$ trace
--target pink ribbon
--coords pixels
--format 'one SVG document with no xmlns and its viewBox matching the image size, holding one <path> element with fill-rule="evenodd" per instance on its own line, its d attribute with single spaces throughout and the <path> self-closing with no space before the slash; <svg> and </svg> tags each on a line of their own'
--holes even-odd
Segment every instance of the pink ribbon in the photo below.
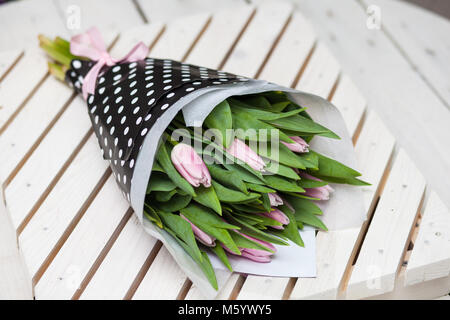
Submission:
<svg viewBox="0 0 450 320">
<path fill-rule="evenodd" d="M 105 44 L 98 29 L 92 26 L 87 32 L 71 37 L 70 48 L 71 53 L 75 55 L 89 58 L 92 60 L 97 62 L 89 71 L 84 78 L 82 89 L 84 99 L 86 99 L 88 94 L 94 94 L 97 76 L 104 65 L 111 66 L 121 62 L 132 62 L 145 59 L 148 55 L 149 49 L 143 42 L 139 42 L 126 56 L 119 60 L 112 58 L 107 51 Z"/>
</svg>

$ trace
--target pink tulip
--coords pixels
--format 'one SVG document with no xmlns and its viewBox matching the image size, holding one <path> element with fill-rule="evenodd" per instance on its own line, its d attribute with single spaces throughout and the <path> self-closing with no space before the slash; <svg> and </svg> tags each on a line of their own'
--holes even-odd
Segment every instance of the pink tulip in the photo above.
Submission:
<svg viewBox="0 0 450 320">
<path fill-rule="evenodd" d="M 243 248 L 239 248 L 241 252 L 241 256 L 256 262 L 266 263 L 271 261 L 271 260 L 270 256 L 274 254 L 276 252 L 276 248 L 270 243 L 265 241 L 259 240 L 244 234 L 240 233 L 243 236 L 247 238 L 264 246 L 273 251 L 274 252 L 265 251 L 267 250 L 255 249 Z M 234 255 L 236 255 L 235 253 L 230 250 L 224 245 L 222 244 L 223 248 L 230 253 Z"/>
<path fill-rule="evenodd" d="M 309 151 L 308 147 L 310 146 L 300 137 L 296 136 L 291 136 L 290 138 L 295 142 L 293 143 L 289 143 L 282 141 L 281 142 L 291 150 L 291 151 L 301 153 L 305 153 Z"/>
<path fill-rule="evenodd" d="M 173 149 L 171 153 L 171 159 L 174 165 L 177 170 L 189 183 L 195 187 L 199 187 L 201 183 L 205 187 L 211 187 L 211 177 L 209 172 L 205 164 L 200 157 L 191 146 L 187 145 L 188 144 L 178 143 Z"/>
<path fill-rule="evenodd" d="M 278 194 L 274 193 L 268 193 L 268 196 L 270 201 L 270 205 L 272 206 L 276 206 L 283 205 L 283 200 Z"/>
<path fill-rule="evenodd" d="M 238 139 L 235 139 L 230 147 L 225 150 L 236 158 L 239 159 L 247 164 L 255 170 L 259 171 L 263 171 L 265 164 L 261 157 L 249 147 L 242 141 Z"/>
<path fill-rule="evenodd" d="M 210 236 L 203 231 L 192 223 L 189 219 L 187 219 L 184 215 L 180 214 L 181 218 L 182 218 L 188 222 L 189 222 L 196 238 L 202 243 L 207 246 L 215 247 L 215 238 Z"/>
<path fill-rule="evenodd" d="M 285 225 L 289 224 L 290 220 L 289 219 L 281 210 L 277 209 L 273 210 L 275 211 L 260 213 L 255 213 L 258 215 L 265 216 L 279 222 L 283 225 Z M 272 228 L 281 230 L 285 228 L 282 226 L 271 226 Z"/>
<path fill-rule="evenodd" d="M 325 186 L 313 188 L 305 188 L 306 193 L 305 191 L 304 195 L 322 200 L 329 200 L 330 196 L 330 194 L 335 191 L 334 190 L 331 186 L 327 185 L 325 185 Z M 323 181 L 302 171 L 299 171 L 299 175 L 303 178 L 311 180 L 319 181 Z"/>
</svg>

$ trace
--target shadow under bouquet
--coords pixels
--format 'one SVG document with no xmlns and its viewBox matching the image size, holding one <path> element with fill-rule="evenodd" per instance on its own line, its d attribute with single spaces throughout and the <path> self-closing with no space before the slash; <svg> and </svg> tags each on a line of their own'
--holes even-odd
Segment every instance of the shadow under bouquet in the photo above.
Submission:
<svg viewBox="0 0 450 320">
<path fill-rule="evenodd" d="M 315 230 L 341 229 L 359 226 L 364 219 L 362 200 L 356 188 L 348 187 L 368 184 L 358 178 L 361 174 L 350 167 L 355 165 L 352 145 L 339 112 L 328 101 L 316 96 L 262 81 L 170 60 L 147 58 L 148 50 L 142 43 L 137 45 L 122 60 L 115 60 L 108 54 L 97 29 L 91 29 L 86 33 L 73 37 L 70 43 L 58 37 L 52 40 L 40 35 L 40 44 L 51 59 L 49 69 L 52 74 L 74 88 L 87 101 L 87 109 L 104 158 L 109 162 L 117 184 L 148 232 L 162 241 L 187 275 L 203 290 L 218 289 L 226 277 L 218 282 L 216 271 L 223 270 L 278 276 L 315 276 L 314 243 Z M 300 250 L 309 250 L 309 255 L 303 255 Z M 302 270 L 301 263 L 311 267 Z"/>
</svg>

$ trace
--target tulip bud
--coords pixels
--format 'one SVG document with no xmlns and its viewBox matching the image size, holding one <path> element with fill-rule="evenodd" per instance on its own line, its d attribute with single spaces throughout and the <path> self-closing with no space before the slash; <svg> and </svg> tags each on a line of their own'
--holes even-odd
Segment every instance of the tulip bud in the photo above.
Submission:
<svg viewBox="0 0 450 320">
<path fill-rule="evenodd" d="M 214 247 L 215 245 L 215 238 L 210 236 L 203 231 L 192 223 L 189 219 L 187 219 L 184 215 L 180 214 L 181 218 L 182 218 L 185 220 L 190 223 L 192 229 L 195 236 L 197 240 L 204 244 L 204 245 Z"/>
<path fill-rule="evenodd" d="M 295 136 L 289 137 L 295 142 L 293 143 L 289 143 L 282 141 L 281 142 L 291 150 L 291 151 L 299 153 L 304 153 L 309 152 L 309 146 L 301 137 Z"/>
<path fill-rule="evenodd" d="M 329 200 L 330 194 L 335 191 L 334 190 L 331 186 L 327 185 L 323 186 L 314 188 L 305 188 L 306 193 L 305 191 L 304 195 L 322 200 Z M 318 181 L 323 181 L 302 171 L 299 171 L 299 175 L 303 178 Z"/>
<path fill-rule="evenodd" d="M 285 225 L 289 224 L 290 220 L 281 210 L 277 209 L 274 210 L 270 212 L 258 213 L 256 214 L 259 215 L 265 216 L 279 222 L 283 225 Z M 272 226 L 272 228 L 276 229 L 280 229 L 281 230 L 285 228 L 282 226 Z"/>
<path fill-rule="evenodd" d="M 189 183 L 195 187 L 199 187 L 201 183 L 205 187 L 211 187 L 211 177 L 209 172 L 204 162 L 191 146 L 187 145 L 188 144 L 178 143 L 173 149 L 171 153 L 171 159 L 174 165 L 177 170 Z"/>
<path fill-rule="evenodd" d="M 235 139 L 230 147 L 225 150 L 236 158 L 239 159 L 247 164 L 255 170 L 259 171 L 263 171 L 265 164 L 261 157 L 249 147 L 242 141 L 238 139 Z"/>
<path fill-rule="evenodd" d="M 266 247 L 272 251 L 272 252 L 260 249 L 239 248 L 241 252 L 241 256 L 256 262 L 266 263 L 271 261 L 270 256 L 276 252 L 276 248 L 271 243 L 254 238 L 236 231 L 234 231 L 245 237 Z M 231 254 L 236 255 L 235 253 L 230 250 L 222 243 L 222 247 Z"/>
</svg>

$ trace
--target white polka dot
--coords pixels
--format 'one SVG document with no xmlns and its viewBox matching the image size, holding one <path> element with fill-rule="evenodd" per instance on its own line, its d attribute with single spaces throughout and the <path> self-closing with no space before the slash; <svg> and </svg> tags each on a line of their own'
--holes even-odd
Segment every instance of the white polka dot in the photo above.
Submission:
<svg viewBox="0 0 450 320">
<path fill-rule="evenodd" d="M 149 96 L 153 94 L 154 92 L 154 90 L 151 90 L 147 92 L 147 96 Z"/>
<path fill-rule="evenodd" d="M 133 168 L 134 164 L 134 159 L 131 159 L 130 163 L 129 164 L 130 169 Z"/>
<path fill-rule="evenodd" d="M 137 82 L 135 79 L 134 81 L 130 83 L 129 87 L 131 88 L 135 86 Z"/>
<path fill-rule="evenodd" d="M 95 124 L 98 124 L 99 118 L 99 117 L 97 114 L 94 119 Z"/>
<path fill-rule="evenodd" d="M 137 107 L 133 110 L 133 114 L 136 114 L 138 111 L 139 113 L 140 107 Z"/>
<path fill-rule="evenodd" d="M 151 118 L 151 114 L 148 114 L 145 118 L 144 120 L 147 121 Z"/>
<path fill-rule="evenodd" d="M 103 111 L 104 111 L 105 115 L 109 110 L 109 105 L 106 105 Z"/>
<path fill-rule="evenodd" d="M 88 103 L 91 104 L 92 104 L 94 100 L 94 96 L 92 95 L 91 95 L 88 100 Z"/>
<path fill-rule="evenodd" d="M 79 69 L 82 65 L 80 61 L 78 60 L 74 60 L 72 64 L 75 69 Z"/>
<path fill-rule="evenodd" d="M 97 108 L 97 106 L 93 106 L 90 112 L 92 113 L 90 114 L 93 114 Z"/>
<path fill-rule="evenodd" d="M 106 104 L 106 103 L 109 99 L 109 98 L 107 95 L 102 102 L 102 104 Z"/>
<path fill-rule="evenodd" d="M 133 139 L 131 138 L 129 138 L 128 143 L 128 147 L 131 147 L 132 143 L 133 143 Z"/>
<path fill-rule="evenodd" d="M 153 76 L 148 76 L 144 79 L 147 81 L 149 81 L 153 79 Z M 147 86 L 147 88 L 148 88 L 148 87 Z"/>
<path fill-rule="evenodd" d="M 108 124 L 111 122 L 112 118 L 112 117 L 113 116 L 109 115 L 106 122 Z"/>
<path fill-rule="evenodd" d="M 107 138 L 105 136 L 104 141 L 104 145 L 107 146 L 108 144 Z"/>
<path fill-rule="evenodd" d="M 153 98 L 149 100 L 148 105 L 150 105 L 154 103 L 155 102 L 155 98 Z"/>
<path fill-rule="evenodd" d="M 162 89 L 164 90 L 168 90 L 172 88 L 172 86 L 170 85 L 166 86 Z"/>
<path fill-rule="evenodd" d="M 133 89 L 130 93 L 130 95 L 133 95 L 138 91 L 136 87 L 135 89 Z"/>
<path fill-rule="evenodd" d="M 121 67 L 120 66 L 116 66 L 112 68 L 112 72 L 115 72 L 113 73 L 120 71 Z"/>
<path fill-rule="evenodd" d="M 104 76 L 103 78 L 102 76 L 99 80 L 99 84 L 102 84 L 105 80 Z"/>
<path fill-rule="evenodd" d="M 121 182 L 121 178 L 120 174 L 117 174 L 117 178 L 119 182 Z"/>
<path fill-rule="evenodd" d="M 191 87 L 189 88 L 187 88 L 186 91 L 189 92 L 194 90 L 196 88 Z"/>
<path fill-rule="evenodd" d="M 126 120 L 126 116 L 123 116 L 121 119 L 120 123 L 123 124 L 124 124 Z"/>
<path fill-rule="evenodd" d="M 167 74 L 163 75 L 163 78 L 168 78 L 172 76 L 171 74 Z"/>
<path fill-rule="evenodd" d="M 183 78 L 182 81 L 190 81 L 190 78 Z"/>
<path fill-rule="evenodd" d="M 215 85 L 220 84 L 222 83 L 218 81 L 214 81 L 213 84 L 217 84 Z"/>
<path fill-rule="evenodd" d="M 72 77 L 76 77 L 76 73 L 73 71 L 70 73 Z"/>
<path fill-rule="evenodd" d="M 125 174 L 123 177 L 123 183 L 126 184 L 127 178 L 127 177 Z"/>
<path fill-rule="evenodd" d="M 135 73 L 137 69 L 135 68 L 134 68 L 129 71 L 131 75 L 132 74 Z"/>
<path fill-rule="evenodd" d="M 155 67 L 152 65 L 148 65 L 144 68 L 147 69 L 152 69 Z"/>
<path fill-rule="evenodd" d="M 173 80 L 169 79 L 167 79 L 162 82 L 164 83 L 169 83 Z"/>
<path fill-rule="evenodd" d="M 129 131 L 129 127 L 126 127 L 124 130 L 123 134 L 126 135 L 127 135 Z"/>
<path fill-rule="evenodd" d="M 102 135 L 103 131 L 103 127 L 101 126 L 100 125 L 99 130 L 100 135 Z"/>
<path fill-rule="evenodd" d="M 169 93 L 167 96 L 167 98 L 170 98 L 174 96 L 176 94 L 172 92 L 173 93 Z"/>
<path fill-rule="evenodd" d="M 136 120 L 136 124 L 139 125 L 142 121 L 142 117 L 140 117 Z"/>
<path fill-rule="evenodd" d="M 119 114 L 123 111 L 124 107 L 122 104 L 118 109 L 118 114 Z"/>
<path fill-rule="evenodd" d="M 136 77 L 136 73 L 133 73 L 129 75 L 128 79 L 132 79 Z"/>
<path fill-rule="evenodd" d="M 171 70 L 163 70 L 163 73 L 171 73 Z"/>
<path fill-rule="evenodd" d="M 121 90 L 121 87 L 117 87 L 114 91 L 114 94 L 118 94 Z"/>
<path fill-rule="evenodd" d="M 135 62 L 133 62 L 129 64 L 129 68 L 132 69 L 133 68 L 138 64 Z"/>
<path fill-rule="evenodd" d="M 145 73 L 146 75 L 151 74 L 153 74 L 153 70 L 146 70 Z"/>
<path fill-rule="evenodd" d="M 121 158 L 123 153 L 123 151 L 124 150 L 120 149 L 118 154 L 119 158 Z"/>
<path fill-rule="evenodd" d="M 138 100 L 138 97 L 135 97 L 131 102 L 131 104 L 135 104 Z"/>
<path fill-rule="evenodd" d="M 147 133 L 148 129 L 146 128 L 144 128 L 141 132 L 141 136 L 143 136 Z"/>
<path fill-rule="evenodd" d="M 115 128 L 113 125 L 110 130 L 110 135 L 112 135 L 114 133 L 115 129 Z M 115 144 L 116 146 L 117 144 L 116 139 L 118 138 L 116 138 L 114 142 Z"/>
<path fill-rule="evenodd" d="M 103 94 L 105 90 L 105 87 L 102 87 L 98 89 L 99 94 Z"/>
<path fill-rule="evenodd" d="M 169 106 L 169 104 L 168 103 L 164 104 L 162 107 L 161 105 L 161 110 L 164 110 L 168 108 Z"/>
<path fill-rule="evenodd" d="M 111 158 L 113 153 L 112 149 L 109 149 L 109 157 Z"/>
<path fill-rule="evenodd" d="M 149 88 L 153 86 L 154 84 L 155 83 L 151 82 L 147 84 L 146 87 L 147 88 Z"/>
<path fill-rule="evenodd" d="M 199 85 L 202 83 L 200 81 L 197 81 L 193 82 L 193 85 Z"/>
<path fill-rule="evenodd" d="M 122 96 L 118 96 L 120 97 L 116 98 L 115 103 L 119 103 L 122 99 Z"/>
<path fill-rule="evenodd" d="M 124 166 L 125 162 L 123 159 L 120 164 L 122 167 Z"/>
<path fill-rule="evenodd" d="M 121 79 L 122 75 L 120 74 L 119 74 L 113 77 L 114 82 L 115 81 L 117 81 Z"/>
</svg>

